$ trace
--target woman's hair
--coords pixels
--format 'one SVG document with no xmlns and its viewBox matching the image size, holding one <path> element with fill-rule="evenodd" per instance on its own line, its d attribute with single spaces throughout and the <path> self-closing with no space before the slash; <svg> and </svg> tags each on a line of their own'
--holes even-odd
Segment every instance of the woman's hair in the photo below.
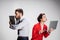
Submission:
<svg viewBox="0 0 60 40">
<path fill-rule="evenodd" d="M 42 19 L 42 16 L 46 14 L 44 13 L 40 13 L 38 17 L 37 18 L 38 22 L 42 22 L 41 21 L 40 19 Z"/>
</svg>

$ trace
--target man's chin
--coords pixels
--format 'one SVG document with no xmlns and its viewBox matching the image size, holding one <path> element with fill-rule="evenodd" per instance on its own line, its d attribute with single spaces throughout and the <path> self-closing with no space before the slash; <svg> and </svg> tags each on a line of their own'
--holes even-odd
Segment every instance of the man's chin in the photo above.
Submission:
<svg viewBox="0 0 60 40">
<path fill-rule="evenodd" d="M 16 18 L 17 20 L 21 18 Z"/>
</svg>

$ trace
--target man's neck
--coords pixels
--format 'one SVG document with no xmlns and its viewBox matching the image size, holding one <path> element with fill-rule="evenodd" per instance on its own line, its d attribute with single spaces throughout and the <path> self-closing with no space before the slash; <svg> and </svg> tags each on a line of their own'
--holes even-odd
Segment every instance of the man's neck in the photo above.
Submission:
<svg viewBox="0 0 60 40">
<path fill-rule="evenodd" d="M 21 20 L 25 17 L 21 16 L 20 20 Z"/>
</svg>

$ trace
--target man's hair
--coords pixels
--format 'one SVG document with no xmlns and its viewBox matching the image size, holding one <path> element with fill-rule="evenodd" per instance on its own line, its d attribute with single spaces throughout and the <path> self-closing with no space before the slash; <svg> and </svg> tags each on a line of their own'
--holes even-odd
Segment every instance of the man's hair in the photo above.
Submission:
<svg viewBox="0 0 60 40">
<path fill-rule="evenodd" d="M 40 19 L 42 19 L 42 16 L 46 14 L 44 13 L 40 13 L 38 17 L 37 18 L 38 22 L 42 22 L 41 21 Z"/>
<path fill-rule="evenodd" d="M 19 9 L 21 8 L 15 10 L 15 15 L 16 13 L 17 12 L 22 13 L 23 16 L 23 9 Z"/>
</svg>

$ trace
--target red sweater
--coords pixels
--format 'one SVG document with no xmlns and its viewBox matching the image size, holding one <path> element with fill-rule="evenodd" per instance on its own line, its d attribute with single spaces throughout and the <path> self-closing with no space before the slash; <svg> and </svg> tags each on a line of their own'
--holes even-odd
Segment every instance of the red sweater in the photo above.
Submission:
<svg viewBox="0 0 60 40">
<path fill-rule="evenodd" d="M 49 35 L 47 31 L 43 32 L 44 33 L 39 34 L 40 29 L 41 31 L 41 27 L 40 23 L 38 23 L 34 25 L 32 32 L 32 39 L 30 40 L 43 40 L 43 35 L 45 38 Z M 47 30 L 47 27 L 44 23 L 43 30 Z"/>
</svg>

